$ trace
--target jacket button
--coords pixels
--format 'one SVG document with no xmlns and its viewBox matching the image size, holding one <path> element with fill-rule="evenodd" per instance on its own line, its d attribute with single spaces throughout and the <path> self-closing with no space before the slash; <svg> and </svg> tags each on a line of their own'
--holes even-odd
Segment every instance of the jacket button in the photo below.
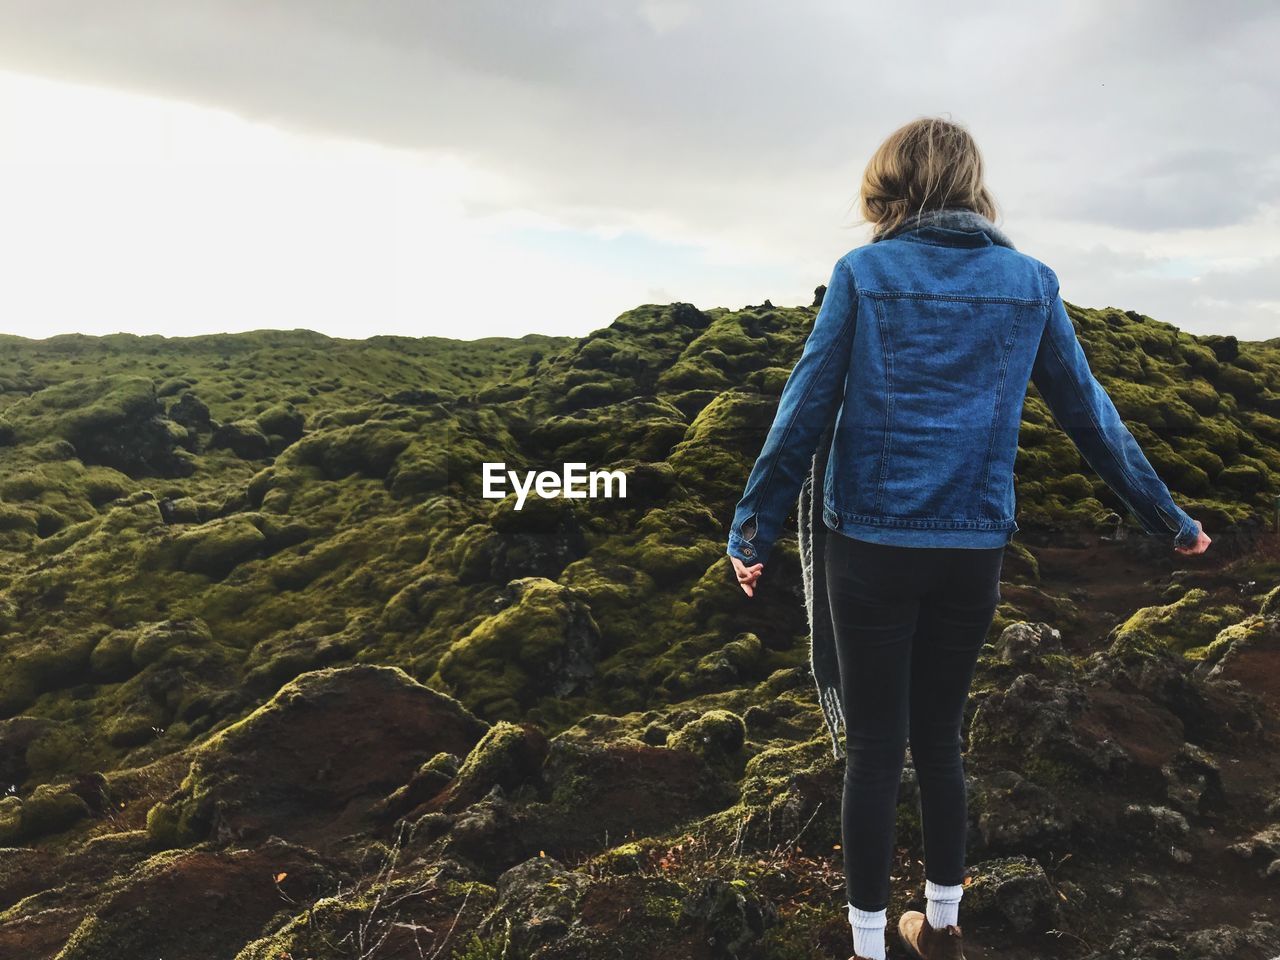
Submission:
<svg viewBox="0 0 1280 960">
<path fill-rule="evenodd" d="M 755 552 L 753 548 L 749 546 L 743 546 L 743 552 L 745 556 L 751 557 L 755 555 Z"/>
</svg>

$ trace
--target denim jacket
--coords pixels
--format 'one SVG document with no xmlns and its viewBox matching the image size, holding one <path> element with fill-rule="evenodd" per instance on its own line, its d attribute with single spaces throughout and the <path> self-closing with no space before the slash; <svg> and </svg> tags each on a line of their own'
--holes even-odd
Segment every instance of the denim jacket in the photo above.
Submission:
<svg viewBox="0 0 1280 960">
<path fill-rule="evenodd" d="M 1006 544 L 1017 530 L 1013 474 L 1027 383 L 1034 382 L 1059 425 L 1146 531 L 1182 546 L 1197 541 L 1199 525 L 1175 503 L 1091 370 L 1061 297 L 1057 275 L 1047 265 L 1021 252 L 987 218 L 967 209 L 929 211 L 841 257 L 835 264 L 811 332 L 779 398 L 776 415 L 735 510 L 726 552 L 748 564 L 767 562 L 809 470 L 821 434 L 836 419 L 823 482 L 822 518 L 828 528 L 863 540 L 907 546 L 992 547 Z"/>
</svg>

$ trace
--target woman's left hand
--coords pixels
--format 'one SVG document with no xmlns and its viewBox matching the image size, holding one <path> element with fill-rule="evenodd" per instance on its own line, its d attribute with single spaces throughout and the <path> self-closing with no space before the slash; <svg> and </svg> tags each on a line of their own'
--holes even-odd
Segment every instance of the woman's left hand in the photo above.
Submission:
<svg viewBox="0 0 1280 960">
<path fill-rule="evenodd" d="M 757 563 L 749 567 L 736 557 L 730 556 L 738 582 L 745 593 L 750 597 L 754 595 L 754 588 L 763 570 L 763 563 Z"/>
</svg>

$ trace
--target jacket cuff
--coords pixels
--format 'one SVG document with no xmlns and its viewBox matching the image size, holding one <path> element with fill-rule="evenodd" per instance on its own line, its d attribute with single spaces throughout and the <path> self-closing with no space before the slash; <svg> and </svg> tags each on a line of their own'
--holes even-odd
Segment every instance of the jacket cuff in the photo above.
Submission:
<svg viewBox="0 0 1280 960">
<path fill-rule="evenodd" d="M 728 555 L 735 557 L 748 566 L 763 562 L 764 557 L 761 551 L 750 541 L 744 538 L 734 530 L 730 532 L 726 551 Z"/>
<path fill-rule="evenodd" d="M 1191 546 L 1197 542 L 1199 537 L 1199 527 L 1196 521 L 1188 515 L 1184 514 L 1185 518 L 1181 527 L 1174 538 L 1174 545 L 1181 547 Z"/>
</svg>

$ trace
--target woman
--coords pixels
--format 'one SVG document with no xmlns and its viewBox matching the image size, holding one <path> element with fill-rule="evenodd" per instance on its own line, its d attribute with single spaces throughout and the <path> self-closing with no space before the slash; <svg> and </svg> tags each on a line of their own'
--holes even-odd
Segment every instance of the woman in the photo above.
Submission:
<svg viewBox="0 0 1280 960">
<path fill-rule="evenodd" d="M 1026 387 L 1031 382 L 1083 456 L 1151 535 L 1159 535 L 1181 554 L 1201 554 L 1211 542 L 1198 523 L 1176 505 L 1088 366 L 1050 267 L 1018 250 L 997 226 L 978 148 L 964 127 L 938 117 L 911 121 L 888 137 L 867 164 L 860 191 L 863 219 L 874 226 L 871 240 L 838 260 L 803 351 L 782 392 L 775 418 L 736 510 L 727 546 L 739 585 L 751 597 L 798 493 L 806 594 L 813 635 L 813 666 L 829 728 L 844 725 L 843 853 L 855 958 L 883 960 L 897 796 L 908 741 L 919 784 L 925 867 L 926 912 L 906 911 L 899 919 L 898 932 L 915 957 L 962 958 L 958 908 L 963 889 L 967 818 L 961 728 L 971 680 L 998 602 L 1004 549 L 1016 531 L 1013 471 Z"/>
</svg>

